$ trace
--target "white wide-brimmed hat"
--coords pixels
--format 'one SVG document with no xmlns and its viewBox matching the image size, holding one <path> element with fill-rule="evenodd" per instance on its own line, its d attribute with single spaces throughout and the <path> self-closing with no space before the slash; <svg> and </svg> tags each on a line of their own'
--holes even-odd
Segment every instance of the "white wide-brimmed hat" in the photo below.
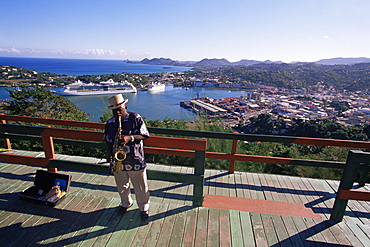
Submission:
<svg viewBox="0 0 370 247">
<path fill-rule="evenodd" d="M 128 99 L 124 99 L 122 95 L 123 94 L 118 94 L 113 96 L 109 98 L 108 97 L 108 101 L 110 105 L 109 104 L 108 109 L 115 109 L 121 107 L 122 104 L 126 104 L 128 101 Z"/>
</svg>

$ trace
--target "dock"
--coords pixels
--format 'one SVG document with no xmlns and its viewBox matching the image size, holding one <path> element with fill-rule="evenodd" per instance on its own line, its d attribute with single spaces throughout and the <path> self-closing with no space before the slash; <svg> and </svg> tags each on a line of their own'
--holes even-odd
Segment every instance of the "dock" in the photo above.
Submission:
<svg viewBox="0 0 370 247">
<path fill-rule="evenodd" d="M 118 215 L 117 210 L 120 203 L 113 176 L 69 171 L 58 171 L 72 176 L 71 187 L 65 199 L 54 207 L 19 200 L 19 193 L 33 185 L 33 181 L 36 170 L 41 168 L 23 165 L 0 163 L 0 246 L 7 246 L 138 246 L 304 246 L 370 246 L 370 202 L 349 201 L 343 221 L 338 223 L 329 220 L 339 181 L 305 178 L 279 175 L 236 172 L 230 175 L 227 171 L 215 170 L 205 170 L 204 207 L 192 207 L 192 185 L 149 180 L 149 186 L 151 195 L 150 218 L 142 223 L 136 203 L 124 216 Z M 149 169 L 187 172 L 191 172 L 191 168 L 149 164 Z M 361 189 L 370 190 L 370 183 Z"/>
</svg>

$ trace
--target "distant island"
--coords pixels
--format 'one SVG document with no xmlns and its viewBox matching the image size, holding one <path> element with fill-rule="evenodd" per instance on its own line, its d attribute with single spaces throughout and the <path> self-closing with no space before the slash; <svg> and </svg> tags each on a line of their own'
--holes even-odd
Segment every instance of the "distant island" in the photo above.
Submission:
<svg viewBox="0 0 370 247">
<path fill-rule="evenodd" d="M 195 61 L 183 61 L 173 60 L 169 58 L 156 58 L 150 59 L 146 58 L 140 61 L 134 61 L 126 60 L 127 63 L 141 64 L 156 65 L 175 66 L 179 66 L 199 68 L 211 68 L 222 67 L 245 66 L 249 66 L 259 64 L 286 64 L 280 61 L 272 61 L 268 60 L 264 61 L 250 60 L 244 59 L 237 62 L 230 62 L 226 59 L 203 59 L 197 62 Z M 348 65 L 362 63 L 370 63 L 370 58 L 361 57 L 357 58 L 338 58 L 324 59 L 314 62 L 314 64 L 325 65 Z M 293 64 L 299 63 L 301 64 L 304 62 L 294 62 Z"/>
</svg>

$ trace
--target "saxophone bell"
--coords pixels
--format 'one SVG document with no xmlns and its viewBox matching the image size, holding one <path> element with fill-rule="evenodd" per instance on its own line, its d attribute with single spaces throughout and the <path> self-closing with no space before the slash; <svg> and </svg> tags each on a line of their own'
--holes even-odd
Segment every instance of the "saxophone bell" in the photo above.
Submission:
<svg viewBox="0 0 370 247">
<path fill-rule="evenodd" d="M 114 156 L 117 161 L 121 161 L 121 162 L 126 159 L 126 153 L 124 151 L 120 150 L 121 151 L 117 151 L 115 154 L 115 156 Z"/>
</svg>

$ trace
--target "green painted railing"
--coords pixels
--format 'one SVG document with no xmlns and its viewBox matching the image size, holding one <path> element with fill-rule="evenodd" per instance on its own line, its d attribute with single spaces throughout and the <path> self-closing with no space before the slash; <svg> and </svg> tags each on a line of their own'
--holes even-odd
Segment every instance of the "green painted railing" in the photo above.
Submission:
<svg viewBox="0 0 370 247">
<path fill-rule="evenodd" d="M 98 131 L 56 128 L 45 126 L 30 126 L 4 123 L 0 125 L 0 136 L 5 140 L 5 148 L 11 150 L 10 140 L 16 139 L 34 141 L 43 143 L 45 157 L 38 157 L 15 154 L 8 152 L 0 152 L 0 162 L 31 165 L 45 167 L 52 171 L 57 172 L 57 168 L 62 169 L 103 174 L 110 174 L 109 168 L 109 164 L 105 162 L 101 163 L 97 163 L 81 162 L 73 160 L 58 159 L 55 154 L 54 147 L 54 142 L 66 145 L 76 145 L 89 146 L 106 149 L 103 140 L 103 131 Z M 148 178 L 150 179 L 193 184 L 193 206 L 202 206 L 203 202 L 204 173 L 205 171 L 205 160 L 206 140 L 202 139 L 192 139 L 169 137 L 160 137 L 154 136 L 144 141 L 145 152 L 149 153 L 193 157 L 194 159 L 194 171 L 192 174 L 186 173 L 173 172 L 152 170 L 148 169 Z"/>
<path fill-rule="evenodd" d="M 197 131 L 159 128 L 148 128 L 151 134 L 172 136 L 204 138 L 208 139 L 212 138 L 230 140 L 234 141 L 230 153 L 224 153 L 205 151 L 205 158 L 228 160 L 230 161 L 229 173 L 234 173 L 234 161 L 243 161 L 289 165 L 294 165 L 332 168 L 347 169 L 348 163 L 342 162 L 338 162 L 314 160 L 308 160 L 252 155 L 236 154 L 236 146 L 238 141 L 268 142 L 287 143 L 307 145 L 336 146 L 370 150 L 370 142 L 361 141 L 341 140 L 285 136 L 225 133 L 219 133 L 203 131 Z M 80 127 L 98 130 L 97 132 L 101 134 L 101 130 L 104 129 L 104 124 L 100 123 L 60 120 L 28 117 L 5 115 L 0 115 L 0 119 L 3 123 L 0 136 L 5 139 L 5 146 L 9 139 L 22 139 L 26 138 L 29 140 L 40 141 L 40 137 L 36 137 L 41 133 L 39 131 L 30 126 L 14 125 L 7 127 L 6 121 L 11 121 L 43 124 L 48 125 L 52 125 L 74 127 Z M 44 144 L 52 141 L 56 143 L 64 144 L 105 148 L 105 145 L 98 139 L 92 141 L 88 139 L 74 140 L 69 140 L 63 139 L 63 135 L 51 140 L 43 140 Z M 356 168 L 361 174 L 359 182 L 360 186 L 364 186 L 370 167 L 361 165 Z M 26 133 L 31 133 L 25 128 L 31 128 L 34 135 L 22 136 L 22 130 Z M 20 128 L 15 136 L 10 133 L 17 129 Z M 68 130 L 77 133 L 83 130 Z M 367 164 L 370 163 L 368 159 Z"/>
<path fill-rule="evenodd" d="M 370 191 L 362 191 L 357 189 L 353 189 L 353 185 L 358 171 L 361 168 L 366 171 L 367 174 L 370 170 L 370 153 L 361 151 L 350 151 L 347 160 L 342 176 L 334 204 L 331 215 L 330 220 L 337 221 L 342 221 L 348 201 L 349 200 L 355 200 L 370 201 Z"/>
</svg>

